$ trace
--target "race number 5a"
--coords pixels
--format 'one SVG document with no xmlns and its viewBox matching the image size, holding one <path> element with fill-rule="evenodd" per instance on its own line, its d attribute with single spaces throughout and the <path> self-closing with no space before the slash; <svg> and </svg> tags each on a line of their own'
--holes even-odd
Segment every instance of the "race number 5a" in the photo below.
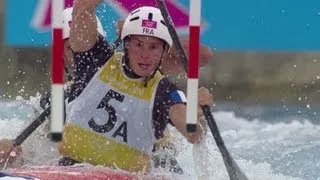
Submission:
<svg viewBox="0 0 320 180">
<path fill-rule="evenodd" d="M 116 110 L 109 104 L 108 104 L 111 99 L 114 99 L 120 102 L 124 102 L 124 95 L 122 95 L 112 90 L 109 90 L 101 101 L 97 107 L 97 109 L 103 109 L 108 112 L 109 116 L 108 120 L 105 124 L 101 125 L 100 125 L 95 122 L 93 117 L 89 120 L 88 124 L 90 128 L 96 132 L 101 133 L 107 133 L 111 131 L 114 127 L 117 121 Z M 122 136 L 124 142 L 127 142 L 127 123 L 123 122 L 120 126 L 115 132 L 112 136 L 114 137 L 118 136 Z"/>
</svg>

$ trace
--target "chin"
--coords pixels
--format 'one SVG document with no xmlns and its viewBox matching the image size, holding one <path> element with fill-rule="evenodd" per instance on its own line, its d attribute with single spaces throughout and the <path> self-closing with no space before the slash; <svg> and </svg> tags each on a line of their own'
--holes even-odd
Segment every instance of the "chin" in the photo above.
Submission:
<svg viewBox="0 0 320 180">
<path fill-rule="evenodd" d="M 142 77 L 146 77 L 151 75 L 152 72 L 140 71 L 139 72 L 135 72 L 136 74 Z"/>
<path fill-rule="evenodd" d="M 143 70 L 139 68 L 133 68 L 134 73 L 138 75 L 139 76 L 144 77 L 149 76 L 152 72 L 153 71 L 147 70 Z"/>
<path fill-rule="evenodd" d="M 138 73 L 140 74 L 136 74 L 142 77 L 145 77 L 150 76 L 151 73 Z"/>
</svg>

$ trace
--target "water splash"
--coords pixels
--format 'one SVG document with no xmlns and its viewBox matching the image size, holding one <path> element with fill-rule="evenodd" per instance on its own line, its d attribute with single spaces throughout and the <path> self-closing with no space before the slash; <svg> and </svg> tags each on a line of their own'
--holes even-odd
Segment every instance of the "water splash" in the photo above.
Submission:
<svg viewBox="0 0 320 180">
<path fill-rule="evenodd" d="M 264 120 L 240 118 L 236 116 L 234 112 L 219 111 L 214 113 L 219 129 L 228 149 L 243 172 L 247 175 L 249 179 L 274 180 L 296 180 L 301 179 L 316 180 L 320 175 L 320 168 L 319 164 L 320 154 L 320 125 L 315 124 L 306 119 L 302 121 L 297 119 L 289 121 L 286 119 L 268 122 Z M 177 159 L 179 163 L 184 170 L 185 175 L 180 175 L 168 174 L 174 179 L 215 179 L 224 180 L 229 178 L 219 151 L 210 132 L 208 134 L 200 146 L 194 146 L 190 144 L 175 129 L 171 128 L 173 136 L 173 140 L 176 144 L 178 154 Z M 38 106 L 39 96 L 24 100 L 18 97 L 18 101 L 0 101 L 0 138 L 14 138 L 20 130 L 28 125 L 35 115 L 42 111 Z M 24 157 L 29 166 L 47 164 L 55 164 L 59 157 L 56 148 L 56 144 L 50 141 L 46 137 L 45 128 L 49 128 L 45 124 L 32 135 L 23 143 Z M 152 174 L 167 174 L 160 171 Z"/>
</svg>

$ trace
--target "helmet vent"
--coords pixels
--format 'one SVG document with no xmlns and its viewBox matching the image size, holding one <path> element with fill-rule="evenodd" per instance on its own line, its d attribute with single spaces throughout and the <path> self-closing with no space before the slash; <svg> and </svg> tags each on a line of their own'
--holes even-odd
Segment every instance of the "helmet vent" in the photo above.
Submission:
<svg viewBox="0 0 320 180">
<path fill-rule="evenodd" d="M 153 15 L 154 14 L 150 13 L 148 15 L 148 20 L 151 21 L 152 21 L 153 17 Z"/>
<path fill-rule="evenodd" d="M 139 19 L 138 15 L 137 17 L 131 18 L 130 21 L 134 21 Z"/>
<path fill-rule="evenodd" d="M 165 26 L 167 26 L 167 24 L 162 20 L 159 21 Z"/>
</svg>

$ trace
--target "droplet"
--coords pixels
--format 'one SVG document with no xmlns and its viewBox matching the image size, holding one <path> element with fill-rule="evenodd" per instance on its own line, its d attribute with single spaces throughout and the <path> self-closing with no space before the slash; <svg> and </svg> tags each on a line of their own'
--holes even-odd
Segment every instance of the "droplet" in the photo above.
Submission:
<svg viewBox="0 0 320 180">
<path fill-rule="evenodd" d="M 308 104 L 305 106 L 309 109 L 311 109 L 311 105 L 309 104 Z"/>
<path fill-rule="evenodd" d="M 11 150 L 10 155 L 11 157 L 15 157 L 16 156 L 16 152 L 12 151 Z"/>
</svg>

